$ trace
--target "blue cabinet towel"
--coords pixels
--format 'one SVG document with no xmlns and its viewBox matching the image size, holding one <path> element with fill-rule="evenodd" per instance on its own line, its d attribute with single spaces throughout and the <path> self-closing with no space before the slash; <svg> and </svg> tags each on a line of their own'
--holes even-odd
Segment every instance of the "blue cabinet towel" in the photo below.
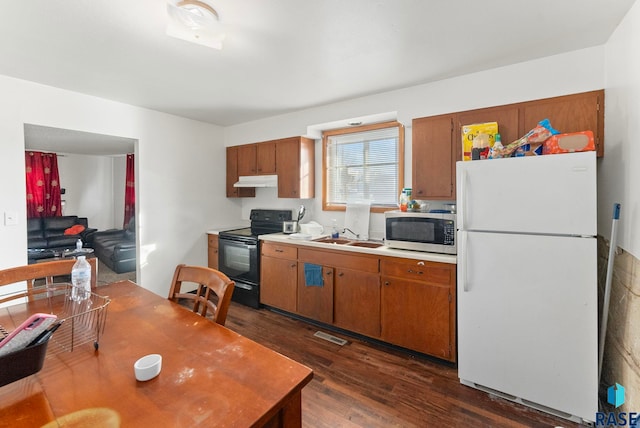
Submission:
<svg viewBox="0 0 640 428">
<path fill-rule="evenodd" d="M 305 285 L 308 286 L 317 286 L 322 287 L 323 285 L 322 266 L 314 264 L 308 263 L 304 263 Z"/>
</svg>

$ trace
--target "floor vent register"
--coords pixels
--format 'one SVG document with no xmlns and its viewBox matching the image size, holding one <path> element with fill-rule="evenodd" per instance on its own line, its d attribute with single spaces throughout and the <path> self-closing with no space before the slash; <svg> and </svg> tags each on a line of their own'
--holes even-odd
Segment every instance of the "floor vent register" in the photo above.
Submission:
<svg viewBox="0 0 640 428">
<path fill-rule="evenodd" d="M 346 340 L 342 339 L 324 332 L 318 331 L 314 334 L 314 336 L 339 345 L 342 346 L 349 342 Z"/>
</svg>

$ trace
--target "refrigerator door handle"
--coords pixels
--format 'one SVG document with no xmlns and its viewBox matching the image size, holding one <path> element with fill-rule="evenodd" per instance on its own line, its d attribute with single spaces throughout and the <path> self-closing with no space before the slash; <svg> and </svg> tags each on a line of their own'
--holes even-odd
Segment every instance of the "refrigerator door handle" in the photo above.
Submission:
<svg viewBox="0 0 640 428">
<path fill-rule="evenodd" d="M 460 199 L 461 200 L 457 201 L 460 211 L 459 210 L 460 215 L 458 215 L 458 228 L 462 230 L 466 229 L 465 225 L 465 221 L 467 216 L 466 209 L 466 199 L 467 187 L 468 171 L 464 167 L 461 171 L 461 182 L 459 183 L 460 189 Z"/>
<path fill-rule="evenodd" d="M 460 229 L 458 238 L 460 247 L 458 252 L 457 259 L 460 268 L 459 271 L 459 280 L 462 284 L 464 292 L 468 292 L 467 273 L 467 247 L 468 233 Z"/>
</svg>

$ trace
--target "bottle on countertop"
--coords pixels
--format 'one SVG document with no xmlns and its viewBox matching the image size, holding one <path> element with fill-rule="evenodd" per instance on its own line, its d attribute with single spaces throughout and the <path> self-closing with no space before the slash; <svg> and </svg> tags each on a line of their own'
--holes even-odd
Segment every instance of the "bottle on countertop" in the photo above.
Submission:
<svg viewBox="0 0 640 428">
<path fill-rule="evenodd" d="M 86 256 L 78 256 L 76 262 L 72 268 L 71 277 L 72 286 L 71 293 L 71 300 L 78 302 L 83 301 L 89 298 L 91 293 L 91 265 L 86 261 Z"/>
<path fill-rule="evenodd" d="M 408 210 L 408 206 L 412 199 L 411 200 L 412 194 L 412 189 L 410 188 L 404 188 L 400 196 L 399 201 L 399 206 L 401 211 L 405 212 Z"/>
<path fill-rule="evenodd" d="M 77 239 L 76 244 L 76 250 L 81 250 L 83 247 L 83 243 L 81 239 L 79 239 L 81 238 Z"/>
<path fill-rule="evenodd" d="M 339 238 L 339 230 L 337 226 L 337 221 L 338 220 L 334 219 L 332 221 L 332 230 L 331 237 L 332 239 L 336 239 Z"/>
</svg>

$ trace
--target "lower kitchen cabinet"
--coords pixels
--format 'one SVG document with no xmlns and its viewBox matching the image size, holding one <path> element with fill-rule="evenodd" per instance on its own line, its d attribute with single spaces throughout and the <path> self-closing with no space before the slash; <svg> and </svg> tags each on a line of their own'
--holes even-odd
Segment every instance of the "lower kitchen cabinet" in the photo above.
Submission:
<svg viewBox="0 0 640 428">
<path fill-rule="evenodd" d="M 334 279 L 334 325 L 341 328 L 376 338 L 380 337 L 380 277 L 378 272 L 366 272 L 336 267 Z"/>
<path fill-rule="evenodd" d="M 208 234 L 208 267 L 218 270 L 219 265 L 218 258 L 218 235 L 214 234 Z"/>
<path fill-rule="evenodd" d="M 279 244 L 267 243 L 263 243 L 261 247 L 261 280 L 260 303 L 275 307 L 286 311 L 293 312 L 297 312 L 297 248 Z"/>
<path fill-rule="evenodd" d="M 333 311 L 334 271 L 333 267 L 325 266 L 326 257 L 324 252 L 300 248 L 298 252 L 298 275 L 297 298 L 297 313 L 301 315 L 312 319 L 330 324 L 333 323 Z M 312 271 L 317 268 L 317 272 Z"/>
<path fill-rule="evenodd" d="M 403 258 L 342 251 L 338 249 L 324 250 L 293 244 L 282 244 L 268 241 L 261 244 L 261 303 L 316 321 L 412 350 L 450 361 L 456 361 L 455 338 L 455 264 L 440 263 Z"/>
<path fill-rule="evenodd" d="M 381 263 L 381 280 L 382 284 L 381 297 L 381 339 L 387 342 L 455 362 L 455 265 L 449 265 L 409 259 L 382 258 Z"/>
</svg>

